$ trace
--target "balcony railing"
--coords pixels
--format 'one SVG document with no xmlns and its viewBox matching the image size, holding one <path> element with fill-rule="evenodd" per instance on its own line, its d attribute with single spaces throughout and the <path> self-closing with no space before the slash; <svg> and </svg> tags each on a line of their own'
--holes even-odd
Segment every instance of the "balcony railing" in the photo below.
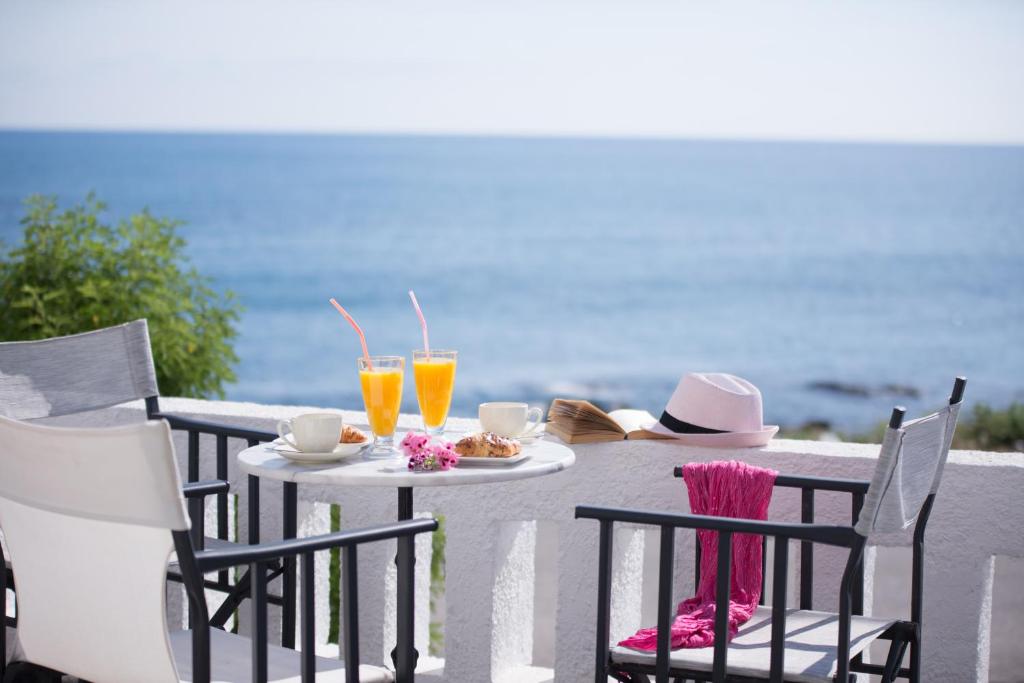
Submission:
<svg viewBox="0 0 1024 683">
<path fill-rule="evenodd" d="M 511 483 L 419 489 L 415 511 L 445 516 L 447 534 L 445 592 L 432 617 L 443 622 L 444 658 L 420 657 L 421 681 L 538 681 L 575 682 L 592 679 L 596 589 L 597 527 L 573 517 L 574 505 L 586 504 L 687 511 L 684 485 L 672 476 L 673 467 L 691 461 L 735 458 L 788 473 L 870 480 L 879 447 L 859 444 L 777 440 L 764 450 L 710 450 L 653 441 L 576 445 L 577 464 L 558 474 Z M 926 537 L 924 635 L 925 681 L 988 681 L 994 557 L 1024 557 L 1024 454 L 953 451 L 950 457 Z M 619 528 L 615 542 L 612 638 L 620 638 L 655 621 L 657 539 L 645 528 Z M 394 550 L 378 546 L 359 557 L 361 650 L 367 663 L 385 662 L 393 644 L 395 579 Z M 299 535 L 328 532 L 330 503 L 340 504 L 342 528 L 353 528 L 395 518 L 396 495 L 391 489 L 299 487 Z M 885 536 L 866 553 L 865 611 L 900 617 L 908 613 L 909 567 L 876 562 L 886 547 L 908 546 L 910 533 Z M 301 408 L 163 398 L 164 411 L 273 431 L 277 420 L 304 412 Z M 813 607 L 835 611 L 843 557 L 826 547 L 814 548 Z M 423 535 L 417 545 L 417 648 L 424 654 L 429 648 L 431 542 Z M 281 484 L 264 481 L 261 496 L 261 533 L 264 540 L 281 536 Z M 677 542 L 676 598 L 692 595 L 694 538 L 681 532 Z M 849 494 L 819 493 L 814 501 L 817 521 L 850 523 Z M 111 424 L 141 419 L 145 411 L 140 403 L 61 420 L 57 423 Z M 800 520 L 800 490 L 776 489 L 770 509 L 770 519 Z M 228 470 L 239 511 L 230 535 L 246 538 L 246 486 L 232 459 Z M 332 609 L 328 590 L 317 591 L 317 632 L 326 641 Z M 215 441 L 202 442 L 201 477 L 214 478 Z M 183 624 L 184 602 L 170 584 L 170 619 Z M 186 434 L 175 435 L 183 473 Z M 320 586 L 329 582 L 326 557 L 317 569 Z M 450 420 L 451 429 L 473 429 L 473 420 Z M 401 427 L 417 428 L 417 416 L 403 416 Z M 794 549 L 791 565 L 795 577 L 802 554 Z M 345 419 L 361 425 L 364 415 L 352 412 Z M 216 528 L 212 507 L 207 528 Z M 232 454 L 246 445 L 232 442 Z"/>
</svg>

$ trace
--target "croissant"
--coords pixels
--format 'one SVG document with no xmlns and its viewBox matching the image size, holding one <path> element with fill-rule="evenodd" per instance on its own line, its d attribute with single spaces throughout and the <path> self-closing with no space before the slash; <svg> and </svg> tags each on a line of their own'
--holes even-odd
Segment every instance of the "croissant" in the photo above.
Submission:
<svg viewBox="0 0 1024 683">
<path fill-rule="evenodd" d="M 497 435 L 491 432 L 484 432 L 467 436 L 457 442 L 454 449 L 460 456 L 473 457 L 486 457 L 507 458 L 515 456 L 521 452 L 521 447 L 518 441 Z"/>
<path fill-rule="evenodd" d="M 365 433 L 358 429 L 349 425 L 344 425 L 340 438 L 340 443 L 348 444 L 349 443 L 361 443 L 367 440 Z"/>
</svg>

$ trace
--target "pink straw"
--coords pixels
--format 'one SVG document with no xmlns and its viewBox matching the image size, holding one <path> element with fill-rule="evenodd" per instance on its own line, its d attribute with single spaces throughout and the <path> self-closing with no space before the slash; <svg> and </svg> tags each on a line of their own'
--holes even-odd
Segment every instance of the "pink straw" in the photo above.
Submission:
<svg viewBox="0 0 1024 683">
<path fill-rule="evenodd" d="M 429 345 L 427 324 L 414 292 L 410 289 L 409 294 L 416 313 L 419 318 L 421 324 L 423 337 L 424 348 L 427 358 L 430 359 L 430 349 Z"/>
<path fill-rule="evenodd" d="M 332 297 L 329 301 L 334 307 L 350 324 L 358 334 L 362 348 L 364 357 L 367 364 L 367 369 L 372 370 L 373 368 L 368 351 L 364 333 L 360 327 L 348 312 Z"/>
</svg>

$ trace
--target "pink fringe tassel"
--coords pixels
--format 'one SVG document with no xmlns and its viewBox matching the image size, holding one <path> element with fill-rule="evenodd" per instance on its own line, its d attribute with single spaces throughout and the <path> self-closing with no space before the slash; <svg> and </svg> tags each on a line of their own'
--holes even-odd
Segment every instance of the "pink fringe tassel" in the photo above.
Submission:
<svg viewBox="0 0 1024 683">
<path fill-rule="evenodd" d="M 765 520 L 777 472 L 736 461 L 716 461 L 708 463 L 691 463 L 684 466 L 683 477 L 687 487 L 692 512 L 696 514 Z M 701 546 L 701 579 L 695 596 L 679 604 L 676 617 L 671 627 L 671 648 L 695 648 L 711 646 L 714 642 L 715 595 L 718 537 L 717 532 L 700 530 L 698 535 Z M 729 640 L 733 638 L 741 625 L 750 619 L 757 607 L 760 598 L 762 574 L 761 559 L 762 537 L 749 534 L 733 534 L 729 614 Z M 656 650 L 657 628 L 647 628 L 620 642 L 622 646 L 651 651 Z"/>
</svg>

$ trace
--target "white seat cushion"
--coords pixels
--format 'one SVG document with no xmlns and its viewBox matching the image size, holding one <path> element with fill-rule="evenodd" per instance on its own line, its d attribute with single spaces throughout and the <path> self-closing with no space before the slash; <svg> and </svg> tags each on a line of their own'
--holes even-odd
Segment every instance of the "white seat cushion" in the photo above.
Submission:
<svg viewBox="0 0 1024 683">
<path fill-rule="evenodd" d="M 237 683 L 251 680 L 251 641 L 246 637 L 236 635 L 217 629 L 211 629 L 211 683 Z M 273 683 L 300 683 L 300 665 L 299 652 L 270 645 L 268 649 L 268 682 Z M 192 682 L 191 639 L 191 630 L 170 632 L 170 640 L 180 681 Z M 345 678 L 344 661 L 318 657 L 316 661 L 317 682 L 343 683 Z M 367 665 L 360 665 L 360 683 L 392 683 L 394 679 L 392 673 L 386 669 Z"/>
<path fill-rule="evenodd" d="M 786 651 L 784 663 L 784 677 L 786 681 L 813 683 L 831 681 L 836 672 L 837 662 L 838 614 L 791 609 L 787 611 L 786 630 Z M 766 678 L 770 673 L 771 606 L 759 606 L 751 619 L 739 629 L 737 635 L 729 644 L 727 662 L 728 674 Z M 851 620 L 851 658 L 860 652 L 890 626 L 894 621 L 854 615 Z M 671 667 L 711 672 L 713 663 L 713 647 L 672 650 L 670 657 Z M 612 662 L 642 664 L 654 666 L 656 657 L 654 653 L 614 645 L 611 650 Z"/>
</svg>

